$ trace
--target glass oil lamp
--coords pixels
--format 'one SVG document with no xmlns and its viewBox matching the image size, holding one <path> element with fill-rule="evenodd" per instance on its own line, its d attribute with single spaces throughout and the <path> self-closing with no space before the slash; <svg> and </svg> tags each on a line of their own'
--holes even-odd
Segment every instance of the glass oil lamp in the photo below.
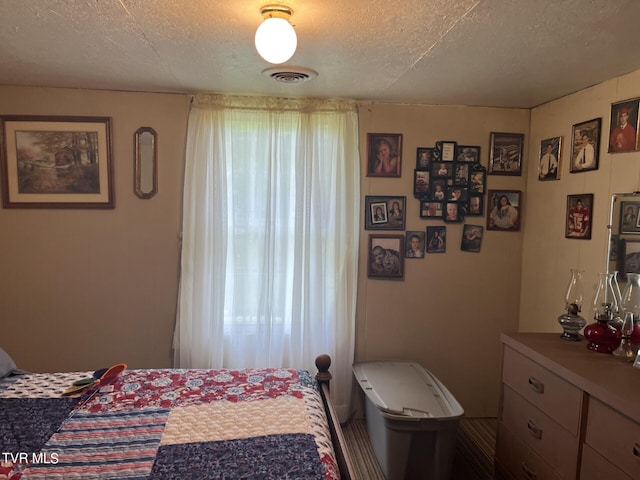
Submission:
<svg viewBox="0 0 640 480">
<path fill-rule="evenodd" d="M 570 341 L 580 341 L 579 331 L 586 325 L 586 321 L 583 317 L 579 315 L 581 311 L 583 299 L 583 293 L 582 278 L 583 270 L 571 269 L 571 278 L 565 296 L 565 307 L 566 313 L 558 317 L 558 321 L 563 329 L 563 332 L 560 338 Z"/>
<path fill-rule="evenodd" d="M 612 282 L 613 273 L 600 273 L 598 284 L 594 297 L 593 306 L 593 314 L 595 322 L 586 326 L 584 330 L 584 336 L 589 342 L 587 348 L 593 351 L 604 353 L 612 353 L 617 347 L 620 341 L 615 328 L 610 325 L 614 318 L 614 313 L 618 312 L 618 304 Z"/>
<path fill-rule="evenodd" d="M 627 273 L 627 283 L 623 293 L 621 302 L 622 306 L 621 310 L 623 314 L 630 313 L 633 315 L 633 327 L 629 342 L 637 347 L 640 346 L 640 274 L 636 273 Z"/>
<path fill-rule="evenodd" d="M 626 312 L 623 322 L 620 329 L 621 339 L 619 346 L 612 352 L 615 357 L 623 361 L 633 362 L 636 356 L 638 349 L 639 348 L 631 343 L 631 337 L 634 327 L 633 314 L 630 312 Z"/>
</svg>

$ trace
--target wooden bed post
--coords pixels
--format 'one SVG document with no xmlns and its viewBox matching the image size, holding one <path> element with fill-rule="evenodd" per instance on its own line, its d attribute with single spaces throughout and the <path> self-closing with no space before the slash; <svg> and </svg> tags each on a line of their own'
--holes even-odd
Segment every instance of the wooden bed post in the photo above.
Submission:
<svg viewBox="0 0 640 480">
<path fill-rule="evenodd" d="M 322 354 L 315 358 L 315 363 L 318 370 L 315 377 L 319 385 L 321 395 L 328 420 L 332 440 L 341 477 L 342 480 L 357 480 L 360 478 L 356 474 L 339 420 L 330 399 L 330 391 L 329 384 L 332 376 L 329 370 L 331 363 L 330 355 Z"/>
</svg>

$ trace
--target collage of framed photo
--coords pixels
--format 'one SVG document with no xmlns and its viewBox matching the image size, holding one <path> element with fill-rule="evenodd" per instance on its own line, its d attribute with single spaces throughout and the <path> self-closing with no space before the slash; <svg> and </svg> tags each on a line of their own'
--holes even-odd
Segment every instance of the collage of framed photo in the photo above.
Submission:
<svg viewBox="0 0 640 480">
<path fill-rule="evenodd" d="M 365 229 L 370 230 L 405 230 L 405 216 L 406 196 L 365 196 Z"/>
<path fill-rule="evenodd" d="M 593 204 L 593 194 L 576 194 L 576 195 L 567 195 L 565 238 L 578 239 L 591 239 L 591 223 Z"/>
<path fill-rule="evenodd" d="M 438 141 L 434 149 L 419 147 L 417 151 L 416 168 L 414 172 L 414 197 L 420 200 L 420 218 L 439 218 L 447 222 L 463 222 L 465 215 L 483 215 L 484 197 L 486 182 L 486 170 L 479 162 L 480 146 L 458 146 L 454 141 Z"/>
<path fill-rule="evenodd" d="M 572 142 L 571 146 L 572 150 L 570 169 L 570 173 L 576 173 L 597 170 L 599 162 L 600 139 L 602 118 L 596 118 L 584 122 L 573 125 L 572 134 Z"/>
<path fill-rule="evenodd" d="M 521 176 L 524 145 L 524 134 L 516 133 L 490 132 L 490 139 L 489 164 L 488 173 L 491 175 L 504 175 Z"/>
</svg>

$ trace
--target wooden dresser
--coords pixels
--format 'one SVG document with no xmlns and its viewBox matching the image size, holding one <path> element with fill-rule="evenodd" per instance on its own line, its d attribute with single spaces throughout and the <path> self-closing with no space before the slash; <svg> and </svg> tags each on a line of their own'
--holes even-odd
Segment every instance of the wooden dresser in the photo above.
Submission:
<svg viewBox="0 0 640 480">
<path fill-rule="evenodd" d="M 611 355 L 592 352 L 586 348 L 587 341 L 573 342 L 561 340 L 559 333 L 510 333 L 501 335 L 503 346 L 502 378 L 495 460 L 496 479 L 541 480 L 579 479 L 584 480 L 640 480 L 640 370 L 616 359 Z"/>
</svg>

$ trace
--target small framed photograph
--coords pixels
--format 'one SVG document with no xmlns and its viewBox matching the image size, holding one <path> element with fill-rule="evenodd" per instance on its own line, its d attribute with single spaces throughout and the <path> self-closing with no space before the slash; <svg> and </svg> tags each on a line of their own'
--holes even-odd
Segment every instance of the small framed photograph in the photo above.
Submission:
<svg viewBox="0 0 640 480">
<path fill-rule="evenodd" d="M 519 231 L 521 222 L 521 191 L 517 190 L 488 190 L 487 223 L 487 230 L 506 231 Z"/>
<path fill-rule="evenodd" d="M 372 230 L 405 230 L 405 212 L 406 196 L 365 196 L 365 229 Z"/>
<path fill-rule="evenodd" d="M 405 258 L 424 258 L 425 246 L 425 231 L 406 231 L 405 250 Z"/>
<path fill-rule="evenodd" d="M 621 202 L 620 213 L 620 233 L 625 234 L 640 234 L 640 218 L 639 214 L 640 210 L 640 202 Z"/>
<path fill-rule="evenodd" d="M 601 131 L 601 118 L 597 118 L 591 120 L 573 125 L 572 136 L 572 151 L 570 169 L 570 173 L 578 173 L 588 171 L 597 170 L 599 162 L 600 137 Z"/>
<path fill-rule="evenodd" d="M 42 208 L 115 209 L 111 136 L 111 117 L 29 116 L 8 115 L 0 117 L 0 142 L 4 147 L 0 152 L 3 204 L 4 208 Z"/>
<path fill-rule="evenodd" d="M 593 203 L 593 194 L 580 194 L 576 195 L 567 195 L 566 220 L 566 225 L 565 238 L 580 239 L 591 239 L 591 223 Z"/>
<path fill-rule="evenodd" d="M 455 175 L 454 173 L 453 183 L 456 185 L 462 185 L 466 186 L 469 184 L 470 172 L 470 164 L 462 162 L 455 162 L 454 167 Z"/>
<path fill-rule="evenodd" d="M 476 225 L 464 224 L 463 231 L 461 243 L 461 250 L 471 252 L 480 252 L 481 244 L 483 235 L 484 227 L 482 226 Z"/>
<path fill-rule="evenodd" d="M 464 220 L 465 207 L 464 202 L 452 201 L 444 202 L 444 221 L 450 223 L 462 223 Z"/>
<path fill-rule="evenodd" d="M 436 218 L 443 219 L 443 202 L 439 201 L 421 201 L 420 216 L 422 218 Z"/>
<path fill-rule="evenodd" d="M 427 253 L 446 253 L 446 226 L 427 226 L 426 229 Z"/>
<path fill-rule="evenodd" d="M 638 149 L 637 138 L 637 134 L 639 117 L 638 113 L 639 103 L 639 98 L 611 104 L 611 120 L 610 125 L 608 153 L 618 153 L 634 151 Z"/>
<path fill-rule="evenodd" d="M 454 162 L 449 162 L 440 161 L 436 163 L 432 163 L 431 170 L 431 178 L 444 178 L 449 179 L 453 178 L 454 168 Z"/>
<path fill-rule="evenodd" d="M 538 170 L 538 178 L 540 181 L 555 180 L 559 180 L 561 171 L 561 157 L 562 137 L 554 137 L 541 141 L 540 148 Z"/>
<path fill-rule="evenodd" d="M 468 210 L 466 216 L 484 216 L 484 196 L 480 195 L 470 195 L 468 204 L 469 202 Z"/>
<path fill-rule="evenodd" d="M 468 200 L 469 196 L 468 192 L 468 188 L 458 185 L 451 185 L 453 186 L 448 186 L 447 191 L 447 198 L 446 196 L 447 201 L 454 201 L 459 202 L 457 201 L 463 202 Z"/>
<path fill-rule="evenodd" d="M 396 235 L 370 234 L 368 245 L 368 278 L 403 278 L 404 268 L 404 258 L 402 254 L 404 251 L 404 235 Z"/>
<path fill-rule="evenodd" d="M 428 198 L 429 192 L 429 172 L 420 170 L 414 170 L 414 198 Z"/>
<path fill-rule="evenodd" d="M 622 239 L 620 242 L 620 249 L 618 257 L 618 268 L 621 280 L 626 280 L 626 275 L 629 273 L 640 273 L 640 240 L 636 240 Z"/>
<path fill-rule="evenodd" d="M 416 170 L 426 171 L 430 171 L 432 162 L 434 158 L 433 152 L 435 148 L 419 147 L 418 146 L 416 156 Z"/>
<path fill-rule="evenodd" d="M 440 161 L 448 161 L 453 162 L 456 157 L 456 149 L 457 143 L 454 141 L 436 141 L 436 147 L 440 153 Z"/>
<path fill-rule="evenodd" d="M 460 146 L 459 144 L 456 148 L 456 161 L 461 162 L 476 163 L 480 163 L 480 146 Z"/>
<path fill-rule="evenodd" d="M 430 185 L 430 189 L 429 191 L 430 199 L 436 201 L 443 201 L 446 199 L 447 185 L 447 179 L 432 179 Z"/>
<path fill-rule="evenodd" d="M 518 133 L 512 133 L 490 132 L 490 152 L 488 173 L 492 175 L 502 175 L 521 176 L 522 166 L 524 146 L 524 134 Z"/>
<path fill-rule="evenodd" d="M 471 169 L 470 176 L 470 194 L 484 194 L 486 186 L 486 169 L 479 164 L 473 164 Z"/>
<path fill-rule="evenodd" d="M 401 177 L 402 141 L 402 134 L 367 133 L 367 156 L 368 160 L 367 171 L 367 176 L 374 177 Z"/>
</svg>

